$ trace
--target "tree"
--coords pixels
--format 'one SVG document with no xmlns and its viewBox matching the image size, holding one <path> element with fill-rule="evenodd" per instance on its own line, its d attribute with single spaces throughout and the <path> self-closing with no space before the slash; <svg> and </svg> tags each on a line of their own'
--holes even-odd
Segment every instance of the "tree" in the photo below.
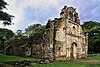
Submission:
<svg viewBox="0 0 100 67">
<path fill-rule="evenodd" d="M 38 44 L 43 43 L 43 35 L 45 30 L 45 26 L 43 26 L 40 24 L 34 24 L 25 29 L 27 35 L 30 36 L 33 43 Z"/>
<path fill-rule="evenodd" d="M 26 36 L 18 36 L 20 37 L 13 36 L 13 37 L 6 41 L 5 44 L 5 48 L 4 46 L 5 50 L 5 53 L 8 54 L 16 55 L 21 56 L 26 56 L 27 47 L 29 47 L 28 41 L 29 42 L 28 40 L 30 39 Z"/>
<path fill-rule="evenodd" d="M 100 23 L 99 23 L 95 21 L 89 21 L 85 22 L 82 26 L 83 29 L 85 34 L 88 33 L 89 34 L 88 37 L 88 46 L 89 50 L 88 48 L 88 53 L 99 53 L 100 51 L 100 44 L 99 46 L 100 42 Z"/>
<path fill-rule="evenodd" d="M 83 29 L 89 29 L 94 28 L 100 26 L 100 24 L 98 22 L 94 21 L 86 21 L 88 22 L 84 22 L 83 26 L 82 24 Z"/>
<path fill-rule="evenodd" d="M 11 21 L 14 16 L 10 15 L 7 13 L 3 11 L 3 9 L 7 9 L 6 6 L 7 4 L 8 6 L 7 2 L 3 1 L 5 0 L 0 0 L 0 21 L 3 21 L 3 24 L 6 25 L 11 25 L 12 22 Z"/>
<path fill-rule="evenodd" d="M 29 27 L 25 29 L 25 33 L 29 36 L 33 36 L 35 33 L 43 33 L 45 30 L 45 26 L 43 24 L 43 26 L 40 24 L 34 24 L 29 26 L 27 26 Z"/>
<path fill-rule="evenodd" d="M 0 50 L 3 51 L 4 47 L 4 41 L 8 40 L 9 39 L 14 35 L 13 31 L 7 29 L 1 28 L 0 29 Z"/>
<path fill-rule="evenodd" d="M 17 36 L 22 36 L 22 30 L 17 30 L 16 34 L 17 32 Z"/>
<path fill-rule="evenodd" d="M 40 24 L 34 24 L 29 26 L 27 26 L 29 27 L 25 29 L 25 33 L 30 36 L 34 34 L 35 33 L 40 31 L 40 27 L 43 25 Z"/>
</svg>

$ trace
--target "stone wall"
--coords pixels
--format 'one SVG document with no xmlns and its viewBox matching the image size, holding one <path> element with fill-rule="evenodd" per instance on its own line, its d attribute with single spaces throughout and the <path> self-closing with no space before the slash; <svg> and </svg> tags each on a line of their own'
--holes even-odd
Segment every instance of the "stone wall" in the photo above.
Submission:
<svg viewBox="0 0 100 67">
<path fill-rule="evenodd" d="M 85 40 L 87 40 L 85 36 L 84 35 L 84 34 L 80 25 L 80 21 L 78 15 L 78 13 L 77 13 L 75 8 L 71 7 L 69 7 L 65 6 L 61 11 L 60 16 L 61 16 L 60 18 L 56 18 L 53 20 L 49 20 L 46 26 L 46 33 L 44 33 L 48 36 L 48 40 L 46 37 L 45 40 L 46 38 L 48 42 L 46 42 L 44 43 L 48 46 L 49 45 L 49 49 L 46 51 L 52 53 L 52 55 L 55 60 L 68 60 L 81 58 L 85 58 L 87 53 L 87 46 L 88 46 L 86 42 L 88 42 Z M 76 52 L 74 51 L 72 50 L 76 50 Z M 53 47 L 50 48 L 50 46 L 51 46 Z M 73 45 L 74 42 L 74 47 Z M 77 57 L 72 57 L 75 56 Z"/>
</svg>

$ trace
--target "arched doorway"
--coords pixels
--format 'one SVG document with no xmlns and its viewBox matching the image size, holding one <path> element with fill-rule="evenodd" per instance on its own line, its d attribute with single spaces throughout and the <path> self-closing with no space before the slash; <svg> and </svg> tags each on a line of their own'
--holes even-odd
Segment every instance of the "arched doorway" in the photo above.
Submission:
<svg viewBox="0 0 100 67">
<path fill-rule="evenodd" d="M 71 59 L 77 59 L 77 45 L 74 41 L 71 46 Z"/>
</svg>

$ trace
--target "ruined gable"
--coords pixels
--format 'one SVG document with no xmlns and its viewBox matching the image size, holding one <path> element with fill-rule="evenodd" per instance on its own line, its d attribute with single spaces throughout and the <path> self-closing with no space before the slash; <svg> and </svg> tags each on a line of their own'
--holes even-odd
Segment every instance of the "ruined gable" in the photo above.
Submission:
<svg viewBox="0 0 100 67">
<path fill-rule="evenodd" d="M 60 16 L 61 16 L 60 18 L 56 18 L 53 20 L 49 20 L 46 26 L 45 39 L 45 45 L 48 47 L 45 47 L 49 49 L 45 50 L 46 51 L 46 55 L 47 55 L 49 56 L 45 56 L 49 58 L 51 56 L 52 59 L 57 60 L 68 60 L 82 58 L 88 57 L 86 56 L 87 54 L 87 43 L 86 39 L 87 40 L 85 36 L 84 35 L 84 34 L 80 25 L 80 20 L 78 16 L 78 13 L 77 13 L 75 8 L 71 7 L 64 6 L 64 7 L 61 11 Z"/>
</svg>

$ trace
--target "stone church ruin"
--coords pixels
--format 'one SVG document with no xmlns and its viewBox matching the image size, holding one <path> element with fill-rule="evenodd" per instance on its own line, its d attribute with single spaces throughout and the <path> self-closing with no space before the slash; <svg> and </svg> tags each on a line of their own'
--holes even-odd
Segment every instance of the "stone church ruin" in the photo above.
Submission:
<svg viewBox="0 0 100 67">
<path fill-rule="evenodd" d="M 46 25 L 46 27 L 44 35 L 44 41 L 43 48 L 44 48 L 43 50 L 44 58 L 51 60 L 71 60 L 76 59 L 85 58 L 87 57 L 87 53 L 88 47 L 87 37 L 85 37 L 80 24 L 80 20 L 75 8 L 71 7 L 63 6 L 65 7 L 61 10 L 60 17 L 61 18 L 56 18 L 53 20 L 51 20 L 49 19 Z"/>
<path fill-rule="evenodd" d="M 26 57 L 35 56 L 42 58 L 46 61 L 47 60 L 48 62 L 52 61 L 56 60 L 54 61 L 65 60 L 71 60 L 85 58 L 87 57 L 88 45 L 88 37 L 84 35 L 84 34 L 81 27 L 80 22 L 80 20 L 75 8 L 71 7 L 64 6 L 64 9 L 63 7 L 60 13 L 60 18 L 56 18 L 53 20 L 49 19 L 47 23 L 44 27 L 42 31 L 43 32 L 38 34 L 36 33 L 35 33 L 38 37 L 35 38 L 34 37 L 37 36 L 35 35 L 30 38 L 29 35 L 29 33 L 33 31 L 29 31 L 27 34 L 27 36 L 17 37 L 9 39 L 7 43 L 6 41 L 4 46 L 6 48 L 4 49 L 5 53 L 5 54 L 9 54 L 13 55 L 22 56 Z M 34 40 L 33 42 L 33 39 L 31 38 L 34 38 Z M 32 27 L 31 29 L 33 29 Z M 40 41 L 39 39 L 40 37 Z"/>
</svg>

